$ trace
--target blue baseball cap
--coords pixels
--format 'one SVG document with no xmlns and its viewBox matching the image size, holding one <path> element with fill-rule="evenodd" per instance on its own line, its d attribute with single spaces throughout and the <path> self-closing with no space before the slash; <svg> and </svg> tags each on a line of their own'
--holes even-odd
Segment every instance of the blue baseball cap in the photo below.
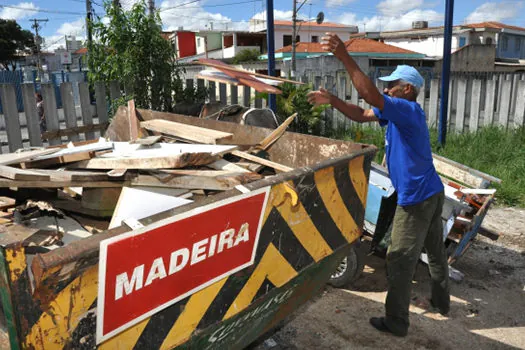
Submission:
<svg viewBox="0 0 525 350">
<path fill-rule="evenodd" d="M 393 71 L 391 75 L 379 78 L 379 80 L 390 82 L 391 81 L 402 80 L 412 85 L 417 88 L 421 88 L 424 83 L 424 79 L 420 74 L 414 67 L 406 65 L 398 65 L 394 72 Z"/>
</svg>

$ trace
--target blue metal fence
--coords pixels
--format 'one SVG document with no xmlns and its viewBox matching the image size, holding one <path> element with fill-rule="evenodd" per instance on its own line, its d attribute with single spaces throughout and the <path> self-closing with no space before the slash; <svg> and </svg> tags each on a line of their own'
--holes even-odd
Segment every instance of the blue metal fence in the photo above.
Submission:
<svg viewBox="0 0 525 350">
<path fill-rule="evenodd" d="M 23 111 L 23 104 L 21 88 L 21 83 L 23 83 L 23 75 L 21 71 L 0 71 L 0 83 L 5 83 L 14 84 L 17 98 L 17 106 L 19 111 Z M 1 102 L 0 103 L 0 113 L 3 113 Z"/>
</svg>

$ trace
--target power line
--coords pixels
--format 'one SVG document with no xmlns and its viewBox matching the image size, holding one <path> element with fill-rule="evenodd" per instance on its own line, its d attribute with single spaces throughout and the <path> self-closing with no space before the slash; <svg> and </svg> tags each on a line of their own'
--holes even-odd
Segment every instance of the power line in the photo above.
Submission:
<svg viewBox="0 0 525 350">
<path fill-rule="evenodd" d="M 0 8 L 7 8 L 23 10 L 33 12 L 50 13 L 55 14 L 59 14 L 80 15 L 85 15 L 85 13 L 77 12 L 59 11 L 43 9 L 34 8 L 22 7 L 18 6 L 4 5 L 0 4 Z"/>
</svg>

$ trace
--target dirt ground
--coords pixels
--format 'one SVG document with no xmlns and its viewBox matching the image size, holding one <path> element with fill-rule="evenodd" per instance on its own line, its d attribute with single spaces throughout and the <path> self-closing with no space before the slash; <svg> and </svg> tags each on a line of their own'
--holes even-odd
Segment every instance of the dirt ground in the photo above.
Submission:
<svg viewBox="0 0 525 350">
<path fill-rule="evenodd" d="M 453 266 L 466 275 L 461 283 L 451 282 L 451 310 L 448 317 L 428 312 L 417 306 L 418 302 L 429 296 L 429 278 L 427 266 L 419 264 L 413 284 L 409 334 L 405 339 L 375 331 L 369 324 L 369 317 L 383 315 L 386 292 L 385 260 L 374 256 L 367 256 L 364 274 L 353 286 L 346 289 L 326 288 L 320 296 L 300 309 L 284 327 L 256 348 L 261 349 L 383 349 L 525 349 L 525 210 L 512 208 L 492 208 L 483 225 L 504 234 L 497 242 L 479 236 L 473 245 L 461 259 Z"/>
</svg>

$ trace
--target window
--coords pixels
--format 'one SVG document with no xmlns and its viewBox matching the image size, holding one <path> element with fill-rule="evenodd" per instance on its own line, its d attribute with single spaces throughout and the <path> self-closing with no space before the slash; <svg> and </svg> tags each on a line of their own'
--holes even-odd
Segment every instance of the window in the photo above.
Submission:
<svg viewBox="0 0 525 350">
<path fill-rule="evenodd" d="M 485 44 L 488 45 L 493 45 L 493 39 L 489 37 L 485 39 Z"/>
<path fill-rule="evenodd" d="M 283 47 L 288 46 L 292 44 L 292 35 L 283 35 Z M 300 42 L 300 36 L 297 36 L 296 38 L 296 42 Z"/>
<path fill-rule="evenodd" d="M 508 37 L 504 36 L 503 38 L 502 36 L 502 41 L 501 46 L 502 50 L 507 50 L 508 48 Z"/>
<path fill-rule="evenodd" d="M 200 47 L 201 45 L 201 38 L 199 38 L 201 37 L 197 38 L 197 46 Z"/>
<path fill-rule="evenodd" d="M 521 45 L 522 39 L 520 38 L 516 38 L 516 42 L 515 49 L 516 52 L 520 52 L 521 50 Z"/>
<path fill-rule="evenodd" d="M 460 48 L 466 45 L 466 38 L 464 37 L 460 37 L 459 40 L 459 46 Z"/>
<path fill-rule="evenodd" d="M 311 38 L 311 42 L 314 43 L 318 43 L 319 41 L 319 37 L 317 36 L 312 36 Z"/>
</svg>

